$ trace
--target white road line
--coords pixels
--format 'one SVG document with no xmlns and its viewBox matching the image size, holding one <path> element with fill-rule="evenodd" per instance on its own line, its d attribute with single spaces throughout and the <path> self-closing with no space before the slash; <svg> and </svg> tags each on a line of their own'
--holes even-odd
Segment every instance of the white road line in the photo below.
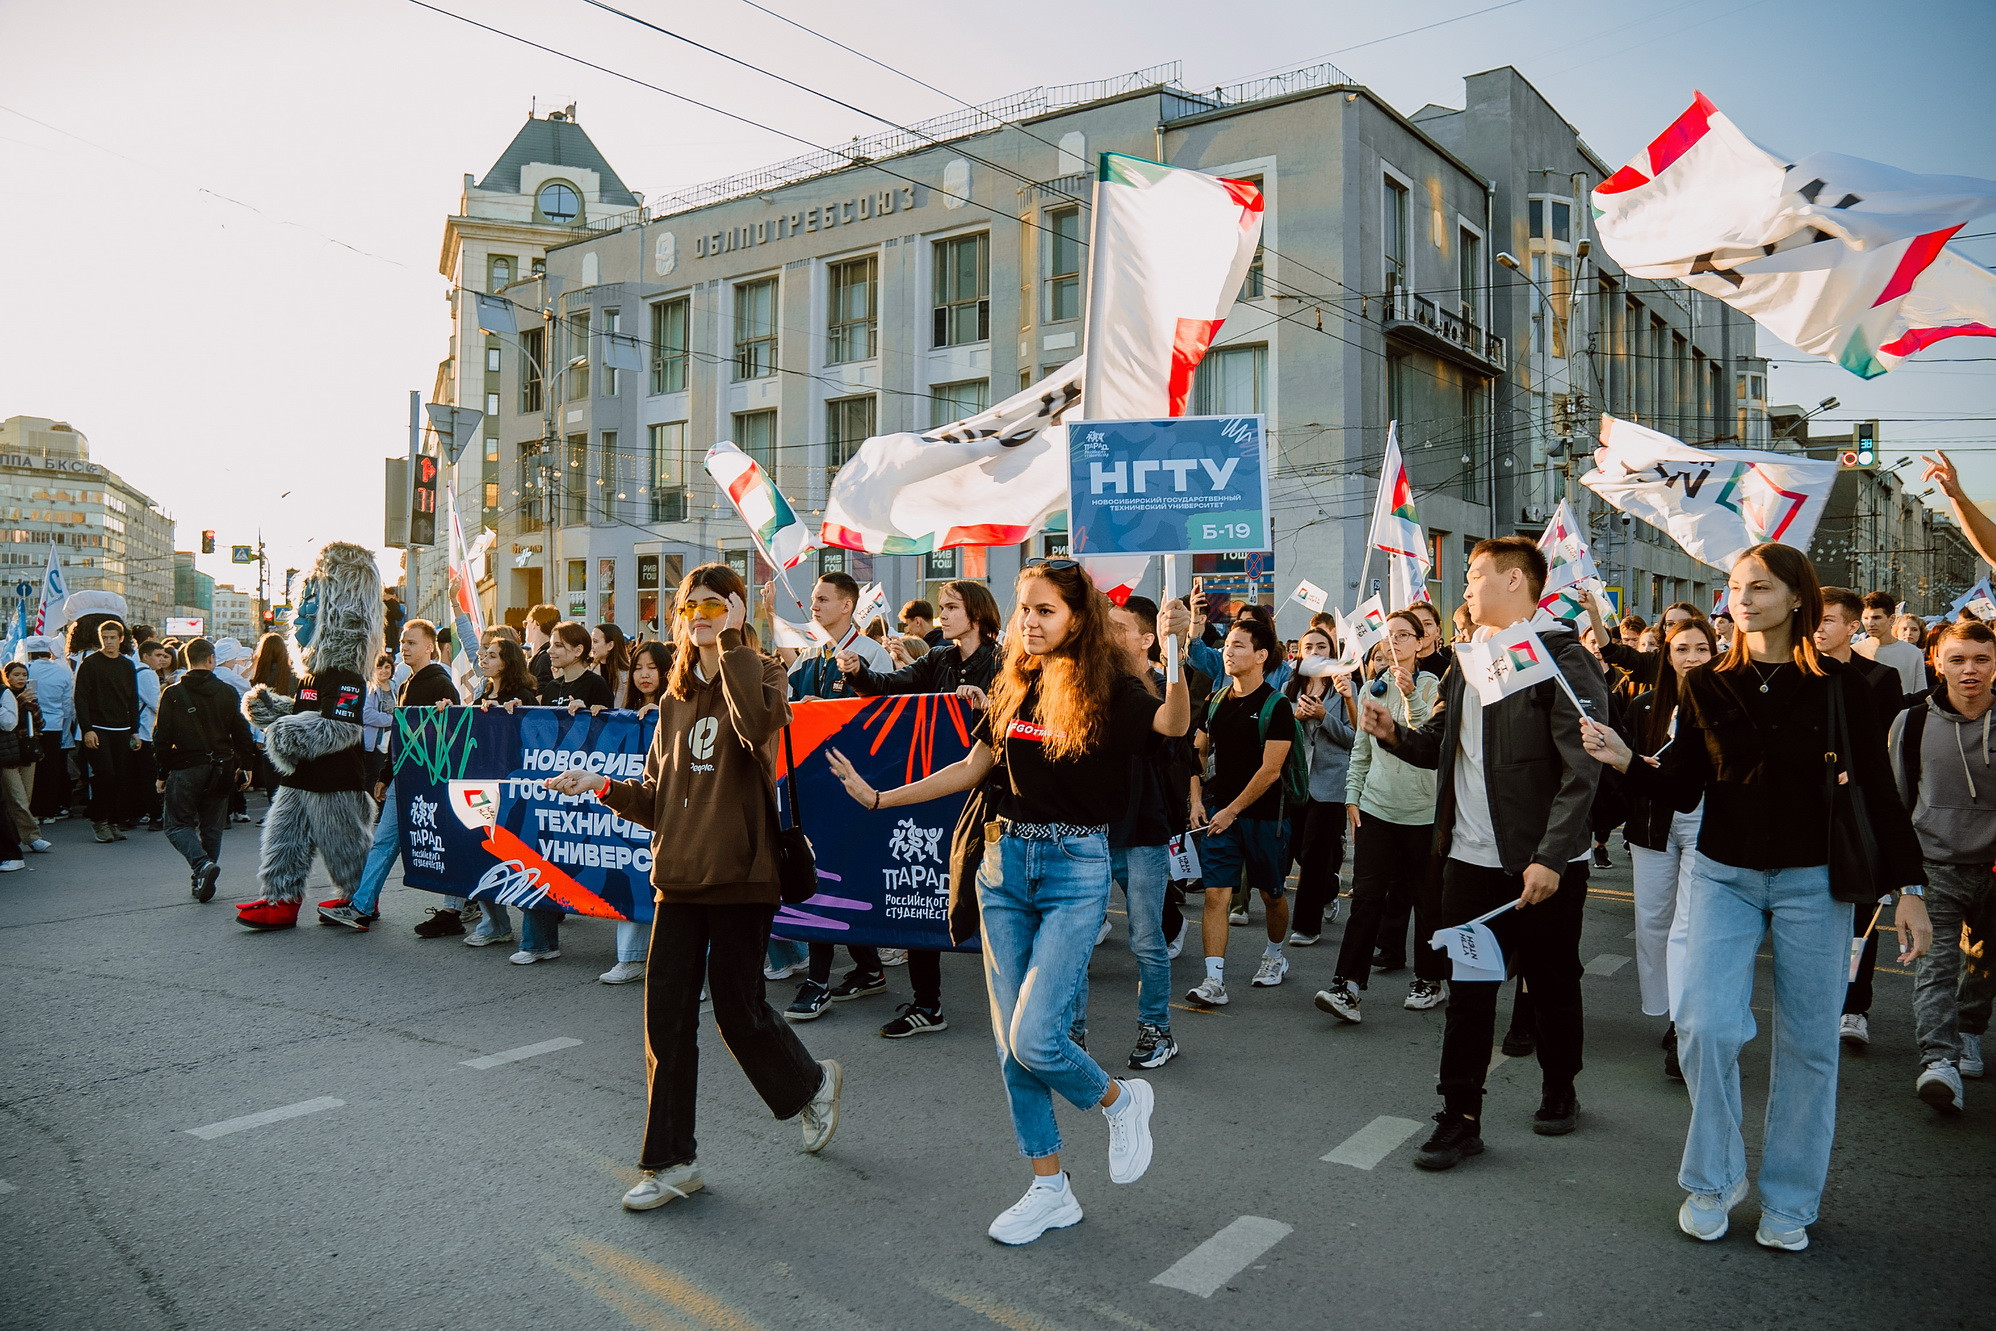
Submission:
<svg viewBox="0 0 1996 1331">
<path fill-rule="evenodd" d="M 1602 954 L 1587 963 L 1584 969 L 1587 974 L 1602 976 L 1612 976 L 1629 963 L 1630 957 L 1614 954 Z"/>
<path fill-rule="evenodd" d="M 1150 1282 L 1209 1298 L 1232 1278 L 1292 1232 L 1294 1227 L 1278 1221 L 1252 1216 L 1241 1216 L 1194 1249 Z"/>
<path fill-rule="evenodd" d="M 531 1058 L 540 1055 L 579 1045 L 583 1041 L 570 1037 L 559 1037 L 550 1040 L 461 1061 L 462 1066 L 483 1070 Z"/>
<path fill-rule="evenodd" d="M 1381 1116 L 1372 1121 L 1320 1159 L 1325 1162 L 1345 1164 L 1363 1170 L 1370 1170 L 1419 1131 L 1421 1125 L 1417 1121 L 1391 1116 Z"/>
<path fill-rule="evenodd" d="M 314 1099 L 186 1130 L 189 1135 L 208 1140 L 276 1122 L 311 1114 L 343 1106 L 345 1101 L 331 1097 L 320 1097 Z"/>
</svg>

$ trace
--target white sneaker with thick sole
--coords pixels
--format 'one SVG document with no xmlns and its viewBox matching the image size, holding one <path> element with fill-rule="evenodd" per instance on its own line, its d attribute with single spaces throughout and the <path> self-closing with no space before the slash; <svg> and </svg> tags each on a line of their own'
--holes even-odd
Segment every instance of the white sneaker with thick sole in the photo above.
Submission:
<svg viewBox="0 0 1996 1331">
<path fill-rule="evenodd" d="M 1282 983 L 1289 969 L 1287 957 L 1279 954 L 1274 956 L 1264 956 L 1250 984 L 1254 987 L 1275 987 Z"/>
<path fill-rule="evenodd" d="M 1805 1227 L 1793 1225 L 1762 1215 L 1756 1231 L 1755 1240 L 1760 1246 L 1776 1250 L 1799 1251 L 1806 1249 L 1810 1243 Z"/>
<path fill-rule="evenodd" d="M 1149 1124 L 1154 1107 L 1154 1092 L 1144 1079 L 1116 1079 L 1122 1091 L 1116 1104 L 1102 1110 L 1110 1126 L 1110 1175 L 1113 1182 L 1119 1184 L 1133 1183 L 1145 1173 L 1151 1163 L 1153 1147 Z"/>
<path fill-rule="evenodd" d="M 28 847 L 31 851 L 39 853 L 50 853 L 54 848 L 52 843 L 46 840 L 37 838 L 29 842 Z"/>
<path fill-rule="evenodd" d="M 1250 923 L 1250 916 L 1248 910 L 1230 911 L 1228 918 L 1230 925 L 1235 927 L 1244 926 Z"/>
<path fill-rule="evenodd" d="M 1016 1246 L 1034 1242 L 1048 1230 L 1073 1226 L 1083 1219 L 1082 1209 L 1065 1173 L 1045 1179 L 1037 1179 L 1020 1200 L 994 1220 L 988 1228 L 988 1236 L 1001 1243 Z"/>
<path fill-rule="evenodd" d="M 510 962 L 517 965 L 526 965 L 558 959 L 561 954 L 558 948 L 541 952 L 533 952 L 525 950 L 516 951 L 509 958 Z"/>
<path fill-rule="evenodd" d="M 684 1199 L 705 1187 L 698 1163 L 690 1161 L 664 1170 L 644 1171 L 638 1183 L 623 1195 L 621 1204 L 625 1210 L 640 1211 L 658 1208 L 674 1200 Z"/>
<path fill-rule="evenodd" d="M 1682 1232 L 1701 1241 L 1712 1242 L 1724 1237 L 1729 1228 L 1729 1211 L 1745 1199 L 1748 1189 L 1747 1181 L 1743 1177 L 1726 1196 L 1694 1193 L 1688 1194 L 1678 1213 L 1678 1224 Z"/>
<path fill-rule="evenodd" d="M 596 977 L 600 982 L 611 985 L 622 985 L 642 980 L 646 973 L 646 963 L 642 961 L 619 961 L 609 970 Z"/>
<path fill-rule="evenodd" d="M 1319 940 L 1319 935 L 1312 935 L 1299 933 L 1292 931 L 1286 939 L 1286 946 L 1307 947 L 1316 945 Z"/>
<path fill-rule="evenodd" d="M 1985 1066 L 1983 1056 L 1981 1034 L 1963 1034 L 1959 1036 L 1961 1053 L 1956 1066 L 1961 1075 L 1968 1078 L 1981 1078 L 1984 1074 Z"/>
<path fill-rule="evenodd" d="M 463 942 L 465 946 L 482 947 L 517 941 L 515 931 L 509 930 L 488 934 L 473 930 L 464 937 Z"/>
<path fill-rule="evenodd" d="M 0 860 L 0 872 L 12 872 L 19 871 L 25 868 L 25 860 L 18 859 Z"/>
<path fill-rule="evenodd" d="M 763 973 L 767 981 L 782 981 L 795 975 L 808 973 L 808 961 L 800 961 L 782 966 L 765 966 Z"/>
<path fill-rule="evenodd" d="M 1346 1022 L 1356 1024 L 1361 1022 L 1361 1001 L 1348 982 L 1335 979 L 1329 988 L 1317 992 L 1313 1000 L 1315 1006 L 1320 1010 L 1334 1015 Z"/>
<path fill-rule="evenodd" d="M 1430 1010 L 1442 1004 L 1447 998 L 1446 983 L 1416 980 L 1410 986 L 1409 992 L 1402 1004 L 1406 1010 L 1422 1011 Z"/>
<path fill-rule="evenodd" d="M 802 1125 L 804 1151 L 817 1154 L 831 1141 L 838 1127 L 843 1078 L 842 1067 L 836 1060 L 818 1060 L 825 1073 L 820 1089 L 799 1115 Z"/>
<path fill-rule="evenodd" d="M 1945 1060 L 1938 1060 L 1926 1066 L 1916 1081 L 1916 1095 L 1942 1114 L 1956 1114 L 1962 1112 L 1964 1101 L 1964 1090 L 1959 1072 L 1954 1064 Z"/>
<path fill-rule="evenodd" d="M 1182 951 L 1185 940 L 1189 932 L 1190 919 L 1182 921 L 1181 927 L 1176 936 L 1167 947 L 1167 958 L 1173 960 L 1178 958 Z"/>
<path fill-rule="evenodd" d="M 1846 1014 L 1841 1018 L 1840 1029 L 1840 1038 L 1843 1043 L 1854 1049 L 1863 1049 L 1869 1045 L 1868 1018 L 1863 1014 Z"/>
<path fill-rule="evenodd" d="M 883 967 L 892 967 L 903 966 L 907 965 L 908 953 L 906 949 L 890 948 L 882 948 L 878 950 L 881 963 Z"/>
<path fill-rule="evenodd" d="M 1187 993 L 1187 1001 L 1199 1007 L 1217 1007 L 1227 1005 L 1229 999 L 1222 981 L 1209 976 Z"/>
</svg>

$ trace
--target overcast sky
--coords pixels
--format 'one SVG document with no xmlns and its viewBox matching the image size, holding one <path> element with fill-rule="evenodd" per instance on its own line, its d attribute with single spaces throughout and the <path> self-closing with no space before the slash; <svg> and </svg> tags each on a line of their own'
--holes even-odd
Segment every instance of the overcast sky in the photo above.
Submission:
<svg viewBox="0 0 1996 1331">
<path fill-rule="evenodd" d="M 0 326 L 0 412 L 65 418 L 90 437 L 94 457 L 152 494 L 177 521 L 183 549 L 211 526 L 224 546 L 264 535 L 278 570 L 335 538 L 380 547 L 382 457 L 405 450 L 408 390 L 429 390 L 449 332 L 438 251 L 465 172 L 484 173 L 530 111 L 578 103 L 579 119 L 630 187 L 651 195 L 791 156 L 803 147 L 399 0 L 179 0 L 0 0 L 0 167 L 9 183 L 0 223 L 9 298 Z M 1750 135 L 1778 152 L 1841 151 L 1920 171 L 1996 177 L 1995 7 L 1984 0 L 1930 0 L 1914 9 L 1848 0 L 1698 0 L 1621 3 L 1538 0 L 1402 0 L 1394 5 L 1294 0 L 1215 6 L 1208 0 L 1021 0 L 999 7 L 899 0 L 768 1 L 776 9 L 975 103 L 1034 86 L 1094 80 L 1177 58 L 1196 89 L 1330 59 L 1407 113 L 1428 102 L 1461 106 L 1461 76 L 1508 62 L 1533 82 L 1610 165 L 1624 162 L 1702 89 Z M 442 7 L 825 144 L 881 125 L 733 67 L 575 0 L 435 0 Z M 1996 495 L 1996 346 L 1959 338 L 1868 384 L 1829 364 L 1781 364 L 1769 393 L 1776 402 L 1843 401 L 1827 421 L 1882 417 L 1888 449 L 1949 440 L 1979 496 Z M 880 114 L 908 121 L 953 110 L 954 104 L 733 0 L 684 5 L 628 0 L 621 6 Z M 1996 264 L 1996 238 L 1960 244 L 1977 262 Z M 223 552 L 202 565 L 224 582 L 238 578 Z M 1996 233 L 1996 216 L 1966 228 Z"/>
</svg>

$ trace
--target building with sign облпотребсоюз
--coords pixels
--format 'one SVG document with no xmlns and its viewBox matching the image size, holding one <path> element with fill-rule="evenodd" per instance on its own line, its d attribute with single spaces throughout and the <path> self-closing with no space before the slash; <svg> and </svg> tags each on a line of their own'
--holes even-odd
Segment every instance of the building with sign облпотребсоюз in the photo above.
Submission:
<svg viewBox="0 0 1996 1331">
<path fill-rule="evenodd" d="M 682 571 L 716 557 L 766 577 L 745 531 L 700 465 L 711 444 L 728 438 L 764 465 L 807 522 L 817 521 L 836 470 L 869 434 L 930 428 L 979 411 L 1072 359 L 1081 349 L 1090 191 L 1099 153 L 1116 151 L 1255 182 L 1265 197 L 1263 247 L 1195 380 L 1191 413 L 1267 416 L 1273 549 L 1254 584 L 1266 593 L 1301 576 L 1354 604 L 1389 421 L 1396 419 L 1418 510 L 1431 542 L 1433 599 L 1459 600 L 1467 548 L 1488 534 L 1538 533 L 1561 497 L 1572 497 L 1608 582 L 1627 587 L 1630 608 L 1708 596 L 1724 577 L 1614 515 L 1577 484 L 1603 409 L 1718 448 L 1765 443 L 1765 369 L 1746 318 L 1680 285 L 1627 280 L 1587 234 L 1587 192 L 1612 171 L 1515 69 L 1466 78 L 1464 110 L 1429 106 L 1407 116 L 1330 64 L 1196 93 L 1167 65 L 1092 84 L 1042 89 L 641 203 L 570 118 L 554 136 L 536 119 L 465 203 L 491 198 L 528 212 L 502 255 L 463 217 L 451 218 L 447 259 L 458 286 L 502 291 L 520 314 L 518 338 L 478 333 L 471 295 L 458 295 L 459 356 L 438 383 L 489 414 L 455 479 L 467 531 L 477 513 L 499 536 L 479 584 L 490 617 L 515 621 L 540 600 L 575 618 L 647 629 Z M 833 549 L 811 553 L 803 573 L 836 568 L 883 583 L 892 605 L 956 576 L 988 576 L 1004 604 L 1022 558 L 1065 551 L 1066 533 L 1054 529 L 1020 547 L 889 557 Z M 1182 561 L 1180 572 L 1247 577 L 1243 552 Z M 417 552 L 424 597 L 442 585 L 441 547 Z M 559 177 L 576 184 L 551 213 L 529 190 Z M 528 242 L 544 247 L 544 276 L 527 269 Z M 1301 626 L 1301 606 L 1283 607 L 1285 634 Z M 1520 256 L 1520 275 L 1496 264 L 1499 252 Z"/>
</svg>

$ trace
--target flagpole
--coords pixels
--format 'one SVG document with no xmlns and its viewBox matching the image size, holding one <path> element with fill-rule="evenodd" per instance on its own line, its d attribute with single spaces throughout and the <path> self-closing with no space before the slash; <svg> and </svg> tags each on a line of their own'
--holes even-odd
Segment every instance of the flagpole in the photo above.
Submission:
<svg viewBox="0 0 1996 1331">
<path fill-rule="evenodd" d="M 1179 641 L 1177 635 L 1171 634 L 1166 637 L 1165 669 L 1167 684 L 1178 684 L 1181 679 L 1181 668 L 1179 658 Z M 1174 556 L 1166 553 L 1162 558 L 1162 590 L 1167 613 L 1174 598 L 1175 579 Z"/>
</svg>

